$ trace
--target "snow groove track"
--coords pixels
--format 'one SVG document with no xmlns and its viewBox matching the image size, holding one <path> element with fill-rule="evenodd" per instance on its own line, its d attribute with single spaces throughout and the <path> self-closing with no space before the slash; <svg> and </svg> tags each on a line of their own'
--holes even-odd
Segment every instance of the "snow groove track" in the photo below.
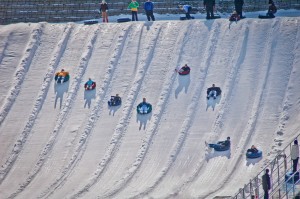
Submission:
<svg viewBox="0 0 300 199">
<path fill-rule="evenodd" d="M 75 153 L 72 156 L 69 163 L 65 167 L 62 172 L 61 176 L 59 176 L 51 186 L 39 196 L 39 198 L 48 197 L 60 186 L 66 181 L 71 172 L 77 164 L 81 159 L 81 158 L 84 153 L 87 142 L 94 127 L 95 123 L 100 115 L 102 109 L 103 103 L 104 98 L 107 91 L 108 86 L 113 76 L 116 65 L 122 53 L 121 49 L 123 49 L 128 34 L 132 28 L 132 26 L 129 26 L 120 34 L 118 39 L 115 39 L 116 43 L 114 46 L 113 53 L 110 61 L 110 65 L 106 71 L 106 75 L 103 81 L 103 85 L 98 90 L 97 98 L 94 106 L 91 112 L 84 130 L 82 134 L 78 144 L 75 149 Z"/>
<path fill-rule="evenodd" d="M 5 102 L 1 108 L 0 111 L 0 127 L 10 110 L 13 105 L 13 104 L 21 89 L 21 85 L 30 66 L 33 57 L 36 52 L 37 47 L 38 49 L 38 45 L 44 26 L 45 25 L 38 24 L 36 28 L 32 30 L 31 38 L 30 39 L 28 44 L 27 45 L 26 52 L 23 57 L 21 62 L 19 65 L 17 70 L 15 74 L 15 79 L 13 83 L 12 82 L 13 86 L 10 90 L 8 95 L 5 100 Z"/>
<path fill-rule="evenodd" d="M 58 134 L 63 124 L 67 117 L 69 112 L 72 107 L 75 98 L 77 94 L 78 88 L 80 84 L 80 80 L 85 71 L 87 64 L 93 49 L 93 45 L 96 39 L 97 34 L 99 29 L 95 30 L 93 34 L 91 34 L 89 39 L 90 41 L 87 47 L 88 50 L 82 55 L 80 64 L 79 65 L 77 75 L 74 82 L 71 87 L 71 90 L 68 95 L 63 108 L 61 112 L 58 117 L 56 125 L 50 138 L 45 147 L 41 153 L 37 163 L 36 163 L 34 167 L 27 178 L 24 183 L 21 184 L 19 189 L 8 197 L 10 198 L 14 198 L 21 192 L 30 184 L 33 179 L 38 173 L 43 165 L 53 146 L 56 140 Z M 66 34 L 69 35 L 69 33 Z"/>
<path fill-rule="evenodd" d="M 64 35 L 62 40 L 58 43 L 58 47 L 55 53 L 54 52 L 54 56 L 49 65 L 48 71 L 45 76 L 44 79 L 44 83 L 43 83 L 40 91 L 36 99 L 32 110 L 25 127 L 14 146 L 13 150 L 9 156 L 9 157 L 5 164 L 1 166 L 0 175 L 1 176 L 0 180 L 0 184 L 2 183 L 5 178 L 12 167 L 13 164 L 16 160 L 25 143 L 39 112 L 42 106 L 52 80 L 54 72 L 59 61 L 60 56 L 57 56 L 63 53 L 65 47 L 72 28 L 69 27 L 66 31 L 65 29 L 65 35 Z"/>
<path fill-rule="evenodd" d="M 166 104 L 170 97 L 171 91 L 176 77 L 176 73 L 172 72 L 173 66 L 180 62 L 181 55 L 186 43 L 188 39 L 189 31 L 188 27 L 191 25 L 187 24 L 182 28 L 178 37 L 179 38 L 174 46 L 177 47 L 172 51 L 176 53 L 174 53 L 171 59 L 172 60 L 169 66 L 171 73 L 167 73 L 168 76 L 162 86 L 162 91 L 156 106 L 157 107 L 153 113 L 153 117 L 151 120 L 146 132 L 146 136 L 142 139 L 142 143 L 140 149 L 139 149 L 135 160 L 130 168 L 126 172 L 124 176 L 120 180 L 115 183 L 114 189 L 110 191 L 101 197 L 110 198 L 117 194 L 128 186 L 129 181 L 130 181 L 139 169 L 149 149 L 151 143 L 161 121 L 161 118 L 165 108 Z M 154 48 L 153 48 L 149 55 L 152 55 Z M 150 65 L 150 61 L 148 61 L 147 65 Z M 159 40 L 156 37 L 155 40 Z"/>
<path fill-rule="evenodd" d="M 97 168 L 93 176 L 86 186 L 70 198 L 76 198 L 83 195 L 95 185 L 100 179 L 113 158 L 120 145 L 121 138 L 122 138 L 127 130 L 126 125 L 131 117 L 132 112 L 135 112 L 133 106 L 134 100 L 138 94 L 141 86 L 140 82 L 142 82 L 147 72 L 151 62 L 152 58 L 153 50 L 155 49 L 157 40 L 160 33 L 161 28 L 157 28 L 159 29 L 155 31 L 155 36 L 148 41 L 145 46 L 147 47 L 144 52 L 143 51 L 140 59 L 139 57 L 138 67 L 135 73 L 134 80 L 129 91 L 128 92 L 128 96 L 126 101 L 124 104 L 123 112 L 123 116 L 119 120 L 119 122 L 115 130 L 111 140 L 108 148 L 105 153 L 104 158 L 99 163 Z M 143 33 L 143 29 L 140 32 L 141 35 Z"/>
</svg>

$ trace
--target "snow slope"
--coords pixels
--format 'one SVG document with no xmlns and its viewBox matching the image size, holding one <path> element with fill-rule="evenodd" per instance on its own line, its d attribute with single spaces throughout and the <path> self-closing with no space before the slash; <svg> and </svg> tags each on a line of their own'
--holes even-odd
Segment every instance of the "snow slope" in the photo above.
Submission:
<svg viewBox="0 0 300 199">
<path fill-rule="evenodd" d="M 0 27 L 0 164 L 0 198 L 213 198 L 217 196 L 231 196 L 261 170 L 281 148 L 285 146 L 299 133 L 300 86 L 300 17 L 280 17 L 270 20 L 248 19 L 230 24 L 227 19 L 209 20 L 139 22 L 118 24 L 114 23 L 85 26 L 81 24 L 50 24 L 46 23 L 5 25 Z M 225 139 L 229 135 L 232 141 L 231 151 L 219 153 L 205 150 L 205 141 L 212 142 Z M 253 143 L 264 152 L 262 159 L 248 161 L 245 157 L 245 152 Z M 153 106 L 153 112 L 147 115 L 137 115 L 136 108 L 144 96 Z M 206 101 L 206 90 L 213 83 L 222 88 L 222 96 L 214 100 Z M 63 68 L 70 73 L 70 81 L 58 86 L 53 80 L 54 74 Z M 117 92 L 122 98 L 122 106 L 109 108 L 106 101 Z M 187 63 L 191 68 L 191 75 L 179 76 L 174 69 Z M 89 76 L 98 83 L 95 91 L 85 91 L 83 87 Z"/>
</svg>

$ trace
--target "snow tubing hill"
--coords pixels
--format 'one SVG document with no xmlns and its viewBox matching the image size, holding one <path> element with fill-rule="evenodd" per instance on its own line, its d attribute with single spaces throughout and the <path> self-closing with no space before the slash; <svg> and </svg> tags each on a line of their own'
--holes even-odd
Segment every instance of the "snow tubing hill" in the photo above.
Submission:
<svg viewBox="0 0 300 199">
<path fill-rule="evenodd" d="M 262 157 L 262 151 L 260 150 L 259 149 L 257 153 L 249 152 L 246 153 L 246 157 L 252 159 L 253 159 L 257 158 Z"/>
<path fill-rule="evenodd" d="M 68 81 L 70 77 L 69 73 L 68 75 L 65 76 L 64 79 L 63 83 Z M 59 77 L 57 74 L 55 77 L 55 81 L 57 81 Z M 60 81 L 56 83 L 62 83 Z"/>
<path fill-rule="evenodd" d="M 152 110 L 152 105 L 148 103 L 146 106 L 147 106 L 147 113 L 141 112 L 140 109 L 143 105 L 141 102 L 137 107 L 137 113 L 140 114 L 147 114 L 151 112 Z"/>
<path fill-rule="evenodd" d="M 91 88 L 89 87 L 88 87 L 87 83 L 85 83 L 84 88 L 87 90 L 92 90 L 96 88 L 96 84 L 94 81 Z"/>
<path fill-rule="evenodd" d="M 299 180 L 299 172 L 296 172 L 294 176 L 293 177 L 293 173 L 294 172 L 290 171 L 286 173 L 285 177 L 285 181 L 288 183 L 289 183 L 293 184 Z"/>
<path fill-rule="evenodd" d="M 129 18 L 118 18 L 117 21 L 119 23 L 128 22 L 132 20 Z"/>
</svg>

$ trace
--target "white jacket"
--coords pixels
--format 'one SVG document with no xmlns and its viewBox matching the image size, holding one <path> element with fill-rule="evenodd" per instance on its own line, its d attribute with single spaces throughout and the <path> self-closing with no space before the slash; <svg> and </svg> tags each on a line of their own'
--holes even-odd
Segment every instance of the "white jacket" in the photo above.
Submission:
<svg viewBox="0 0 300 199">
<path fill-rule="evenodd" d="M 299 157 L 299 146 L 295 144 L 293 146 L 292 144 L 291 153 L 291 159 L 293 160 Z"/>
</svg>

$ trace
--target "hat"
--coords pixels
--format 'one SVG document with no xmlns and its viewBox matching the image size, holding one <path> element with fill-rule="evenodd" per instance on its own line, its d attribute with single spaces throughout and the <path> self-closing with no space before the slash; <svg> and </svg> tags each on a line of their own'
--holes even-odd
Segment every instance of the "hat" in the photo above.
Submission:
<svg viewBox="0 0 300 199">
<path fill-rule="evenodd" d="M 298 145 L 298 141 L 296 140 L 294 140 L 294 144 Z"/>
<path fill-rule="evenodd" d="M 227 140 L 230 140 L 230 137 L 227 137 Z"/>
</svg>

